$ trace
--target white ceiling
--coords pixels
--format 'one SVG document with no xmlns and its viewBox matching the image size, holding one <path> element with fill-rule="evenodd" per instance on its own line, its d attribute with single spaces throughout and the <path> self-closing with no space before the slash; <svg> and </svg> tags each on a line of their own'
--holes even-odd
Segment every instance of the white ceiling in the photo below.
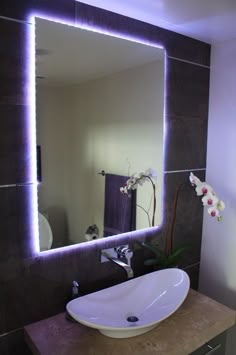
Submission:
<svg viewBox="0 0 236 355">
<path fill-rule="evenodd" d="M 223 41 L 236 38 L 236 0 L 79 0 L 81 2 L 105 9 L 150 23 L 212 44 L 216 42 Z"/>
</svg>

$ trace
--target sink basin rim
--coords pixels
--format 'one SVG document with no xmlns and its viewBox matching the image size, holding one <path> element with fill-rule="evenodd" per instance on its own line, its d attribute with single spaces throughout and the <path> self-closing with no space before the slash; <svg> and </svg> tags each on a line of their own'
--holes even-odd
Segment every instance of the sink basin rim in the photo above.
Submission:
<svg viewBox="0 0 236 355">
<path fill-rule="evenodd" d="M 124 284 L 129 285 L 127 284 L 133 282 L 138 283 L 141 278 L 149 277 L 154 274 L 159 273 L 167 272 L 169 273 L 174 272 L 181 273 L 184 278 L 184 282 L 186 283 L 185 288 L 185 292 L 183 293 L 183 297 L 181 301 L 172 309 L 171 313 L 166 314 L 164 317 L 153 320 L 152 322 L 144 323 L 140 325 L 136 325 L 133 323 L 126 326 L 121 326 L 105 325 L 98 323 L 92 321 L 91 319 L 88 321 L 82 318 L 72 311 L 70 306 L 75 300 L 69 302 L 66 307 L 68 312 L 74 319 L 80 323 L 89 327 L 97 329 L 105 335 L 114 337 L 119 338 L 129 337 L 141 334 L 146 332 L 157 326 L 161 322 L 173 314 L 182 304 L 185 300 L 189 291 L 190 285 L 190 281 L 188 276 L 186 272 L 180 269 L 172 268 L 168 268 L 170 269 L 165 269 L 158 271 L 153 272 L 125 282 L 108 288 L 103 290 L 98 291 L 85 296 L 83 296 L 76 300 L 80 300 L 86 297 L 92 295 L 96 296 L 105 291 L 113 290 L 119 286 Z M 136 331 L 139 334 L 130 335 L 127 333 L 132 333 Z M 119 333 L 123 332 L 126 334 L 119 336 L 117 335 Z M 116 335 L 108 335 L 113 333 L 111 332 L 117 332 Z"/>
</svg>

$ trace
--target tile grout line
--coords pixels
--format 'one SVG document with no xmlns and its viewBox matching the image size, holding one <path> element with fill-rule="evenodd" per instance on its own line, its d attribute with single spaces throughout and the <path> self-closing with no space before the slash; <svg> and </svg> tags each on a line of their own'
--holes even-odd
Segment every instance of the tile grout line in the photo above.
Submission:
<svg viewBox="0 0 236 355">
<path fill-rule="evenodd" d="M 10 21 L 19 23 L 23 24 L 27 24 L 31 25 L 31 23 L 29 21 L 21 20 L 9 17 L 3 16 L 0 15 L 0 21 L 1 19 Z"/>
<path fill-rule="evenodd" d="M 210 69 L 210 65 L 206 65 L 194 62 L 179 58 L 171 56 L 166 56 L 170 59 L 173 59 L 174 60 L 183 62 L 194 65 L 202 67 L 209 69 Z"/>
<path fill-rule="evenodd" d="M 2 338 L 6 336 L 14 333 L 20 330 L 23 330 L 23 327 L 19 327 L 21 328 L 17 328 L 5 333 L 0 334 L 0 338 Z"/>
<path fill-rule="evenodd" d="M 188 265 L 182 268 L 183 270 L 187 270 L 193 267 L 200 265 L 200 261 L 197 262 L 189 265 Z"/>
<path fill-rule="evenodd" d="M 176 170 L 168 170 L 164 171 L 164 174 L 168 174 L 181 173 L 187 172 L 198 171 L 206 171 L 206 168 L 195 168 L 193 169 Z"/>
<path fill-rule="evenodd" d="M 3 188 L 19 187 L 24 186 L 22 187 L 27 186 L 33 185 L 36 183 L 30 182 L 28 183 L 24 183 L 14 184 L 10 184 L 0 185 L 0 189 Z"/>
</svg>

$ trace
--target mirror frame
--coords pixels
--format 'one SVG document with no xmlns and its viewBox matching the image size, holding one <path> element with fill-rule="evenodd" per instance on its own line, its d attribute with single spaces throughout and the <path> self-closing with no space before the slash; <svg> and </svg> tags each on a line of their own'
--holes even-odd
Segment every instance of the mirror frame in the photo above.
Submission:
<svg viewBox="0 0 236 355">
<path fill-rule="evenodd" d="M 39 240 L 38 202 L 37 162 L 36 137 L 36 45 L 35 41 L 36 33 L 35 18 L 39 18 L 45 20 L 62 24 L 64 25 L 82 29 L 118 38 L 123 39 L 164 50 L 164 90 L 163 133 L 163 167 L 165 167 L 165 156 L 167 137 L 166 108 L 167 63 L 167 53 L 166 49 L 163 45 L 159 45 L 150 41 L 146 41 L 142 38 L 138 38 L 131 35 L 118 35 L 114 32 L 101 30 L 99 27 L 87 25 L 83 23 L 76 23 L 43 14 L 32 13 L 29 18 L 29 22 L 31 23 L 28 39 L 29 62 L 28 63 L 29 74 L 28 93 L 30 103 L 29 108 L 29 130 L 32 156 L 32 162 L 31 171 L 33 183 L 32 198 L 32 220 L 33 236 L 32 245 L 33 253 L 38 254 L 49 254 L 62 252 L 66 250 L 77 249 L 81 247 L 86 247 L 96 245 L 103 247 L 104 242 L 111 242 L 117 245 L 123 244 L 123 236 L 133 239 L 137 239 L 140 233 L 143 235 L 145 231 L 153 231 L 155 232 L 161 228 L 165 217 L 164 214 L 164 197 L 165 193 L 164 174 L 164 168 L 161 174 L 160 179 L 162 180 L 161 215 L 161 225 L 156 226 L 107 237 L 88 242 L 83 242 L 58 248 L 51 249 L 44 251 L 40 251 Z"/>
</svg>

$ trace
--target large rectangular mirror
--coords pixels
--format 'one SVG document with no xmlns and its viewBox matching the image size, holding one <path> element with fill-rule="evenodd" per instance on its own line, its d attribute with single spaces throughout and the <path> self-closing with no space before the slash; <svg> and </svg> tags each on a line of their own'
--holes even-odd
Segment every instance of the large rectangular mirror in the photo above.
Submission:
<svg viewBox="0 0 236 355">
<path fill-rule="evenodd" d="M 164 50 L 159 48 L 136 42 L 36 18 L 36 111 L 39 184 L 38 188 L 40 239 L 40 249 L 44 250 L 92 240 L 161 224 L 162 198 L 164 108 Z M 134 179 L 127 181 L 134 174 Z"/>
</svg>

